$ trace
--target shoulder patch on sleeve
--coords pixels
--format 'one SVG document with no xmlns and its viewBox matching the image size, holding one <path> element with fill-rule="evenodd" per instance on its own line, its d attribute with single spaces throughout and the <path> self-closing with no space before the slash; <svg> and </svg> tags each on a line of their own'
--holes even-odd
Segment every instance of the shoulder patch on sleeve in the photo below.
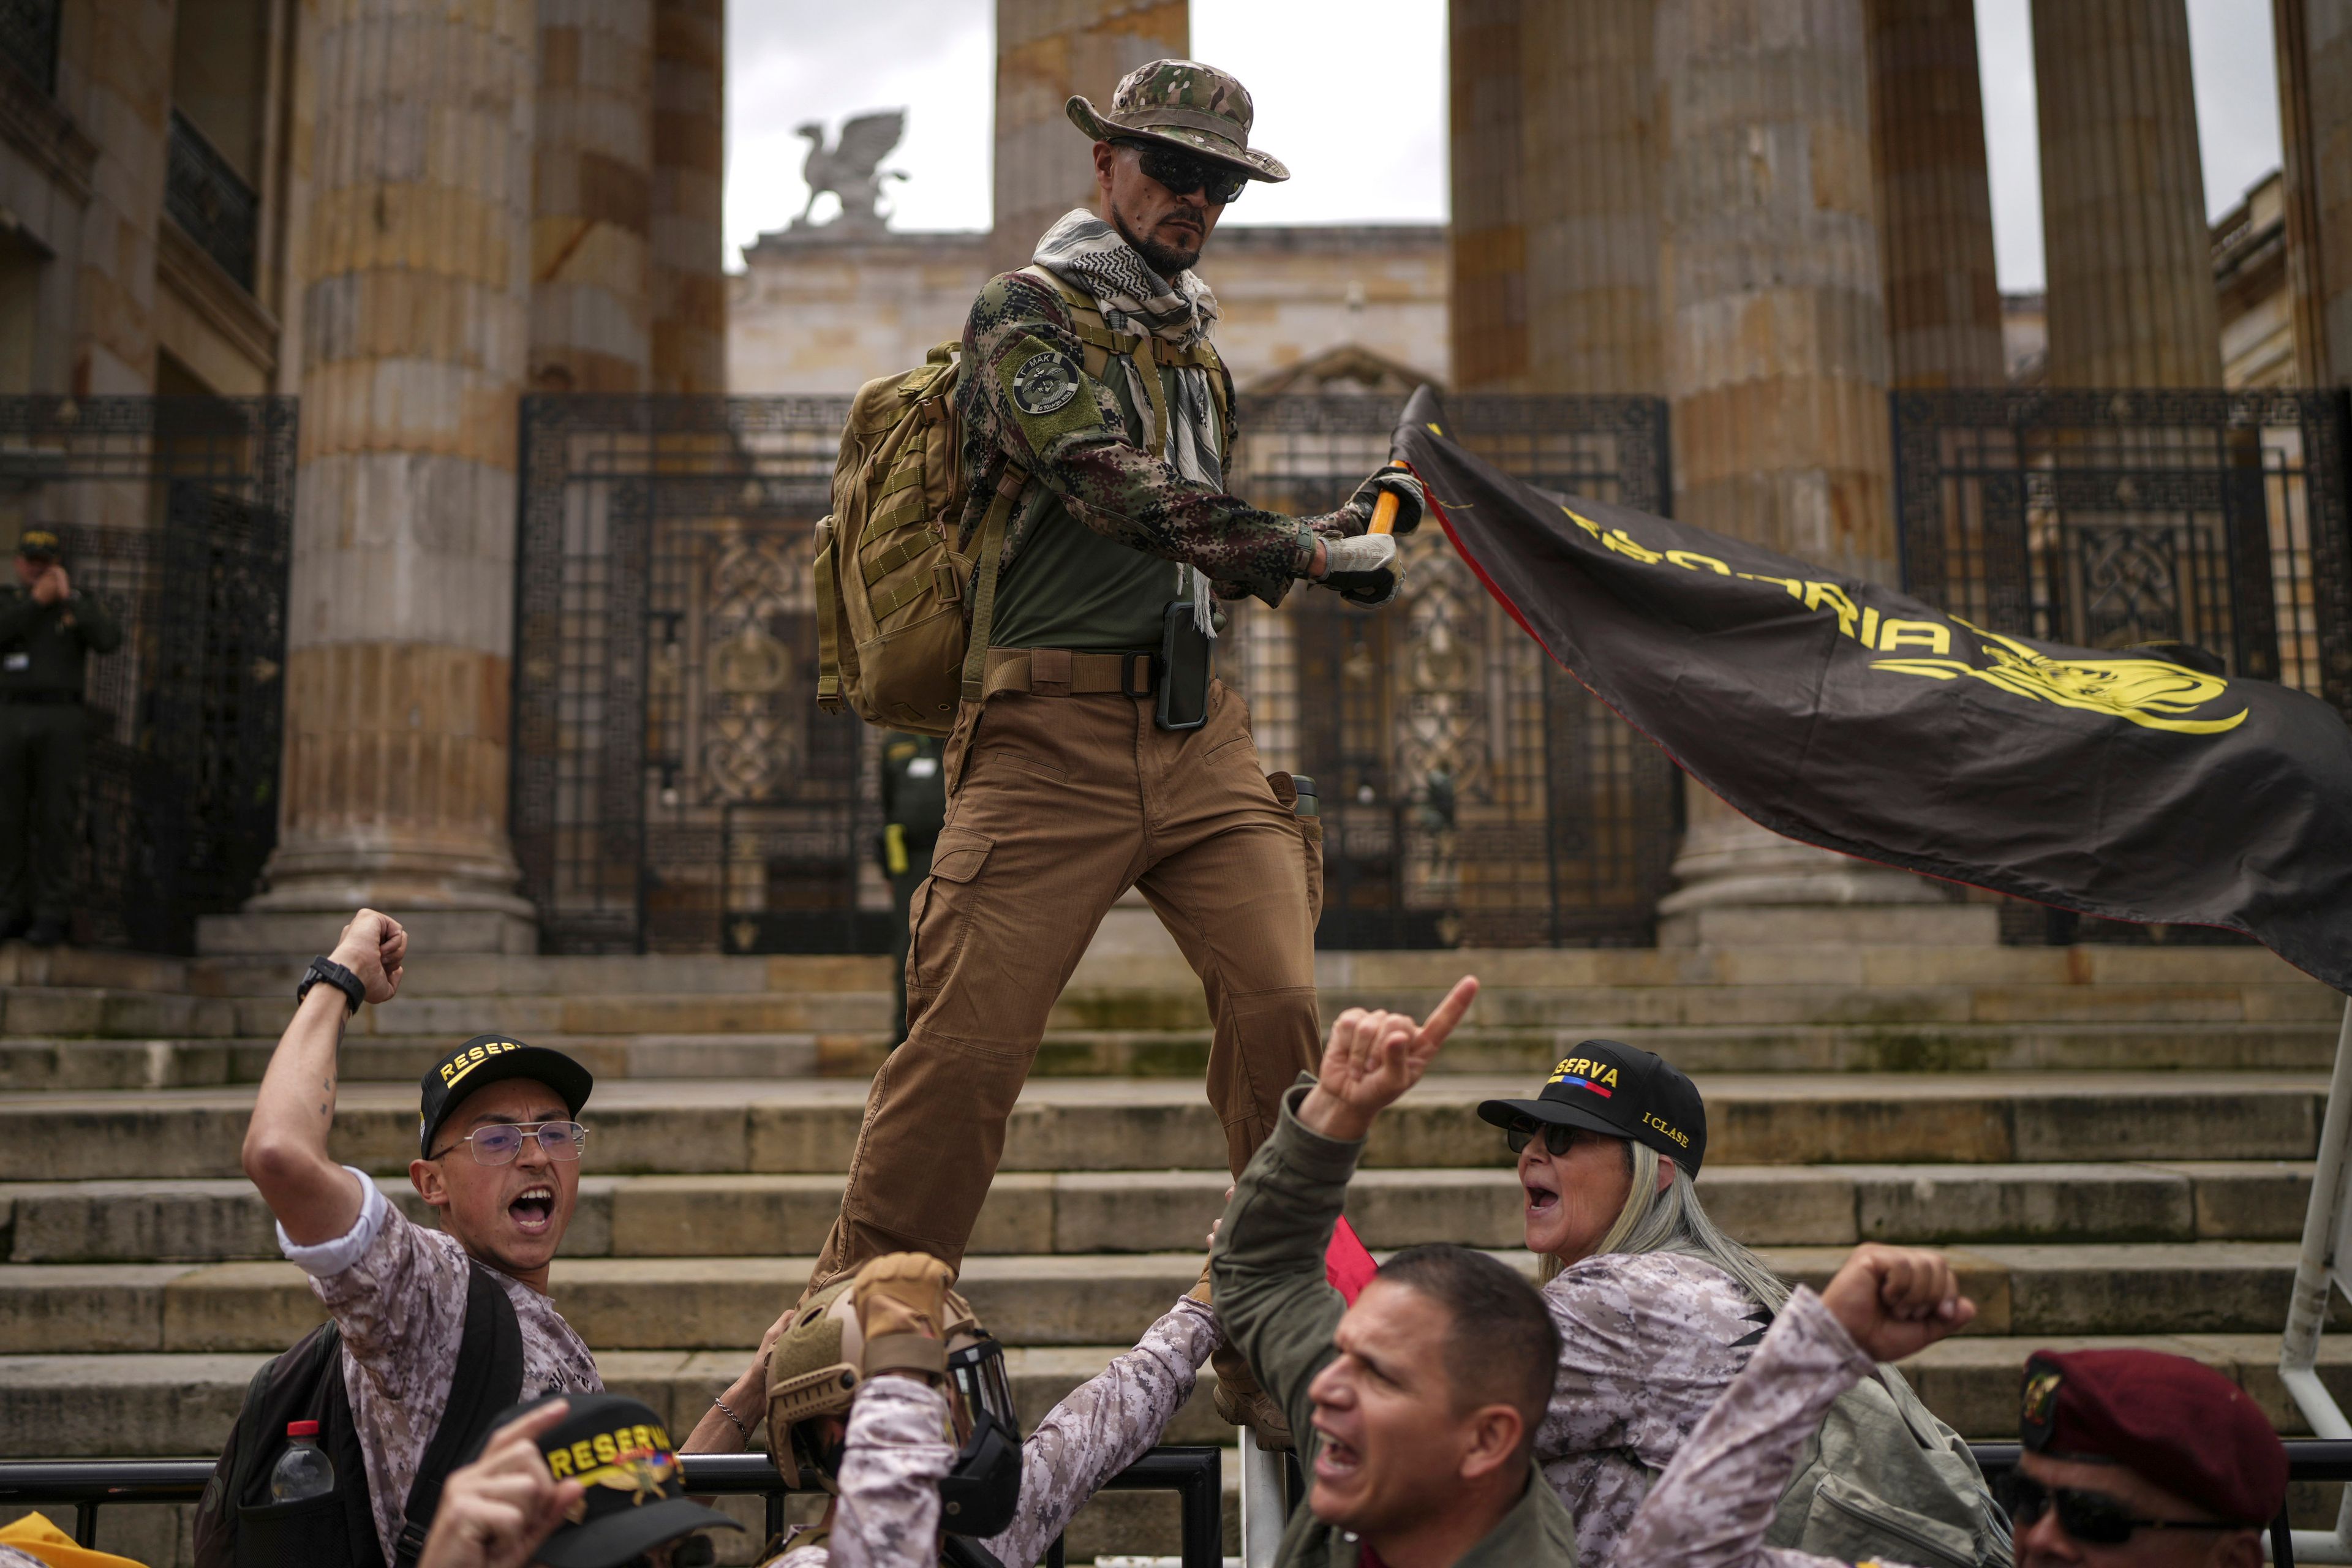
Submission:
<svg viewBox="0 0 2352 1568">
<path fill-rule="evenodd" d="M 1101 426 L 1104 419 L 1079 365 L 1065 352 L 1033 336 L 1019 341 L 999 362 L 994 371 L 1031 450 L 1042 454 L 1061 435 Z"/>
</svg>

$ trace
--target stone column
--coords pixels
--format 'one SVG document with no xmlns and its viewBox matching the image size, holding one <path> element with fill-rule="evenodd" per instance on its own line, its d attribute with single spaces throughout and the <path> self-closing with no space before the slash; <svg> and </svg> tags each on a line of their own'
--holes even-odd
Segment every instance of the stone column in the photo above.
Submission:
<svg viewBox="0 0 2352 1568">
<path fill-rule="evenodd" d="M 1897 581 L 1886 394 L 1887 354 L 1872 179 L 1866 50 L 1862 0 L 1657 0 L 1655 65 L 1662 157 L 1665 374 L 1673 407 L 1676 516 L 1879 584 Z M 1920 879 L 1796 844 L 1754 826 L 1703 790 L 1692 789 L 1685 846 L 1674 868 L 1681 885 L 1660 906 L 1669 917 L 1728 905 L 1937 901 L 1941 896 Z"/>
<path fill-rule="evenodd" d="M 646 389 L 651 362 L 650 272 L 654 110 L 653 0 L 538 0 L 538 115 L 534 131 L 530 384 L 544 392 L 629 393 Z"/>
<path fill-rule="evenodd" d="M 1872 147 L 1892 385 L 1898 388 L 2000 387 L 2007 381 L 1990 203 L 1979 68 L 1972 0 L 1865 0 L 1870 68 Z"/>
<path fill-rule="evenodd" d="M 488 0 L 464 8 L 419 8 L 398 0 L 317 0 L 316 116 L 303 336 L 299 486 L 288 618 L 287 746 L 280 838 L 257 911 L 346 911 L 362 901 L 395 911 L 471 910 L 528 918 L 506 834 L 517 400 L 524 378 L 530 304 L 531 143 L 536 26 L 532 0 Z M 529 926 L 507 918 L 495 934 L 509 944 Z"/>
<path fill-rule="evenodd" d="M 82 211 L 68 380 L 72 395 L 152 394 L 156 376 L 155 281 L 158 230 L 164 196 L 174 32 L 173 0 L 91 0 L 62 10 L 56 84 L 56 102 L 88 136 L 96 154 L 89 169 L 89 197 Z M 143 519 L 110 510 L 79 521 L 134 524 Z"/>
<path fill-rule="evenodd" d="M 1528 391 L 1528 356 L 1526 237 L 1521 218 L 1523 0 L 1452 0 L 1449 9 L 1449 142 L 1452 357 L 1454 386 L 1466 393 Z"/>
<path fill-rule="evenodd" d="M 2221 382 L 2218 315 L 2192 93 L 2186 0 L 2033 0 L 2032 11 L 2048 290 L 2048 381 L 2053 386 L 2218 387 Z"/>
<path fill-rule="evenodd" d="M 1525 238 L 1527 389 L 1538 393 L 1659 394 L 1664 386 L 1659 312 L 1658 165 L 1652 129 L 1654 7 L 1650 0 L 1545 0 L 1526 5 L 1520 24 L 1522 226 Z"/>
<path fill-rule="evenodd" d="M 2299 382 L 2309 386 L 2352 384 L 2352 0 L 2273 0 L 2284 151 L 2283 167 L 2289 272 Z"/>
<path fill-rule="evenodd" d="M 657 392 L 715 395 L 726 392 L 726 289 L 721 201 L 724 142 L 724 0 L 654 0 L 654 77 L 651 300 L 651 389 Z"/>
<path fill-rule="evenodd" d="M 1026 264 L 1039 236 L 1072 206 L 1096 207 L 1096 192 L 1088 142 L 1066 118 L 1064 105 L 1072 93 L 1083 93 L 1103 107 L 1116 83 L 1128 71 L 1152 59 L 1190 54 L 1188 0 L 996 0 L 996 104 L 992 269 L 1003 271 Z"/>
</svg>

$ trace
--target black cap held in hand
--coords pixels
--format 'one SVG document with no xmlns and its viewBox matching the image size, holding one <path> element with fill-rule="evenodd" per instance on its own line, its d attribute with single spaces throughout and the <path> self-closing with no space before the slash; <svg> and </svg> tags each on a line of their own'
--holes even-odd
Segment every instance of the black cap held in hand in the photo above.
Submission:
<svg viewBox="0 0 2352 1568">
<path fill-rule="evenodd" d="M 537 1550 L 531 1560 L 551 1568 L 616 1568 L 655 1547 L 706 1528 L 742 1529 L 735 1521 L 687 1497 L 676 1447 L 658 1415 L 648 1406 L 627 1397 L 601 1394 L 550 1395 L 568 1400 L 565 1417 L 535 1439 L 554 1479 L 580 1481 L 585 1490 L 562 1524 Z M 520 1405 L 494 1422 L 493 1434 L 545 1399 Z M 488 1436 L 468 1458 L 478 1457 Z"/>
<path fill-rule="evenodd" d="M 420 1155 L 428 1159 L 433 1156 L 432 1142 L 450 1113 L 467 1096 L 489 1084 L 517 1079 L 542 1083 L 561 1097 L 575 1119 L 593 1091 L 593 1077 L 586 1068 L 559 1050 L 530 1046 L 509 1037 L 485 1033 L 452 1048 L 425 1070 L 421 1084 L 420 1123 Z"/>
<path fill-rule="evenodd" d="M 1706 1133 L 1704 1102 L 1695 1084 L 1686 1075 L 1653 1053 L 1612 1040 L 1582 1041 L 1559 1060 L 1535 1100 L 1492 1100 L 1481 1103 L 1477 1114 L 1489 1123 L 1507 1128 L 1518 1118 L 1577 1128 L 1640 1142 L 1675 1161 L 1679 1169 L 1696 1177 L 1705 1155 Z"/>
</svg>

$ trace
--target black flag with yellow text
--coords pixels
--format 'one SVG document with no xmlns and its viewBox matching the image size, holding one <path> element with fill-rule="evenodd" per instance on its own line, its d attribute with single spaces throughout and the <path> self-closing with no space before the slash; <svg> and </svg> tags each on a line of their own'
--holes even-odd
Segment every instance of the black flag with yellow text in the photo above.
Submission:
<svg viewBox="0 0 2352 1568">
<path fill-rule="evenodd" d="M 2215 926 L 2247 933 L 2337 990 L 2352 991 L 2352 731 L 2321 700 L 2267 680 L 2230 679 L 2134 652 L 2096 652 L 2002 636 L 1871 583 L 1847 578 L 1693 526 L 1606 504 L 1549 494 L 1505 475 L 1448 438 L 1439 401 L 1424 386 L 1408 405 L 1394 449 L 1421 477 L 1456 549 L 1495 596 L 1550 656 L 1704 785 L 1766 828 L 1822 847 L 2111 920 Z"/>
</svg>

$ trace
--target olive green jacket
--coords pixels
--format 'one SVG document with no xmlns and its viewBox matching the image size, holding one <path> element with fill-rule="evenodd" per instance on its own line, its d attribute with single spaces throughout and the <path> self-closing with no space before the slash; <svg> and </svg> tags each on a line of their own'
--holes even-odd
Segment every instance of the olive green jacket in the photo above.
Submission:
<svg viewBox="0 0 2352 1568">
<path fill-rule="evenodd" d="M 1317 1446 L 1307 1390 L 1316 1374 L 1337 1354 L 1331 1338 L 1346 1307 L 1327 1279 L 1325 1259 L 1362 1143 L 1331 1140 L 1308 1131 L 1297 1121 L 1296 1109 L 1313 1079 L 1305 1074 L 1286 1095 L 1278 1125 L 1239 1178 L 1211 1255 L 1213 1303 L 1229 1339 L 1288 1417 L 1302 1463 L 1311 1466 Z M 1460 1568 L 1575 1568 L 1575 1522 L 1532 1466 L 1526 1492 L 1497 1527 L 1456 1562 Z M 1293 1511 L 1282 1538 L 1276 1568 L 1359 1568 L 1363 1545 L 1353 1535 L 1318 1521 L 1304 1504 Z"/>
</svg>

